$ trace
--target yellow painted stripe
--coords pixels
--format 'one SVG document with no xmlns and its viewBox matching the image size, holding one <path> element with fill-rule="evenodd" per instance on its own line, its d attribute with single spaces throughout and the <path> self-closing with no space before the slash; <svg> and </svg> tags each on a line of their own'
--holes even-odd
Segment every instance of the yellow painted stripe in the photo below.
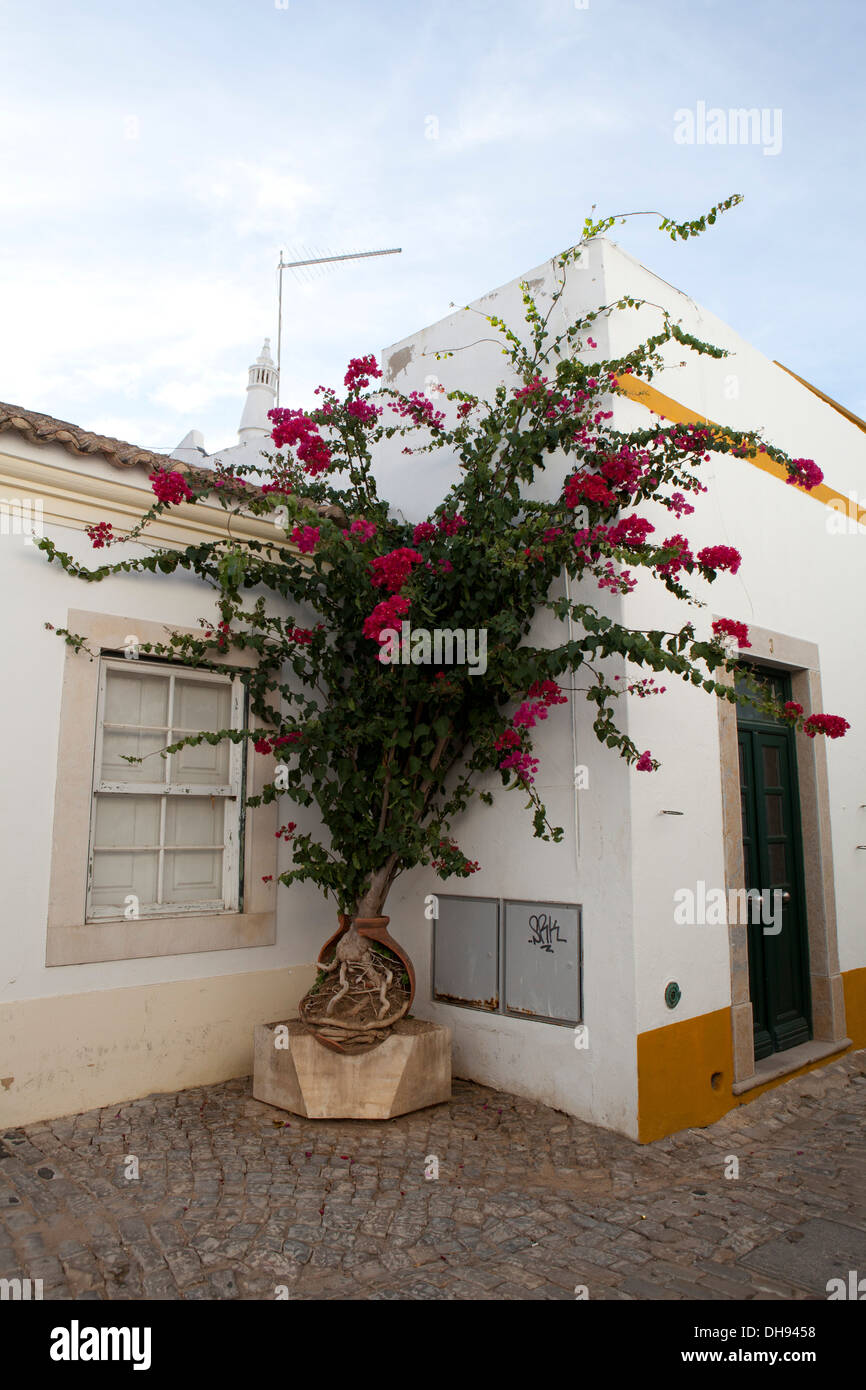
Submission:
<svg viewBox="0 0 866 1390">
<path fill-rule="evenodd" d="M 719 429 L 725 428 L 699 412 L 692 410 L 660 392 L 648 383 L 630 374 L 624 374 L 619 378 L 620 392 L 659 415 L 677 424 L 696 424 L 705 423 Z M 807 493 L 799 489 L 802 494 L 827 506 L 837 501 L 843 504 L 845 513 L 866 526 L 866 508 L 858 508 L 849 497 L 830 487 L 824 482 Z M 750 454 L 746 461 L 780 480 L 787 480 L 789 475 L 784 467 L 765 454 Z"/>
</svg>

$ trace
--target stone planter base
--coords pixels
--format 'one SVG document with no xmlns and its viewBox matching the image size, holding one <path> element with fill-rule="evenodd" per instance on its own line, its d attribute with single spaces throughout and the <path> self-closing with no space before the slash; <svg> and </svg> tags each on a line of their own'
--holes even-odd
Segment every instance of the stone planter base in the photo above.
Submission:
<svg viewBox="0 0 866 1390">
<path fill-rule="evenodd" d="M 258 1025 L 255 1029 L 253 1095 L 257 1100 L 308 1118 L 387 1119 L 449 1100 L 451 1093 L 450 1029 L 422 1020 L 405 1018 L 394 1026 L 391 1036 L 367 1054 L 342 1055 L 319 1044 L 298 1020 Z"/>
</svg>

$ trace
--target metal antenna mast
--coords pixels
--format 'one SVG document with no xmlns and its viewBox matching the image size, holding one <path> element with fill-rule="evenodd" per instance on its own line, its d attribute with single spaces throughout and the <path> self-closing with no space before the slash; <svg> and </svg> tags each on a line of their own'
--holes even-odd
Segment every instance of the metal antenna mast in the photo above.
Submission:
<svg viewBox="0 0 866 1390">
<path fill-rule="evenodd" d="M 278 297 L 277 369 L 277 388 L 276 403 L 279 405 L 281 356 L 282 322 L 282 279 L 284 270 L 326 263 L 381 256 L 401 253 L 402 248 L 390 248 L 386 249 L 319 257 L 289 262 L 284 262 L 282 249 L 280 253 L 278 267 L 279 284 Z"/>
</svg>

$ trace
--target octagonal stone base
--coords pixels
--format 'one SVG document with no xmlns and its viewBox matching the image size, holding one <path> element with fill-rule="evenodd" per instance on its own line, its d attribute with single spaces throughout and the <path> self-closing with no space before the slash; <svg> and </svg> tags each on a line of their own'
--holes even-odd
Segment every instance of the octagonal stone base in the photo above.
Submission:
<svg viewBox="0 0 866 1390">
<path fill-rule="evenodd" d="M 298 1020 L 258 1025 L 255 1029 L 253 1096 L 260 1101 L 308 1118 L 386 1119 L 449 1100 L 451 1093 L 450 1029 L 422 1020 L 405 1018 L 395 1025 L 389 1037 L 367 1054 L 342 1055 L 318 1043 Z"/>
</svg>

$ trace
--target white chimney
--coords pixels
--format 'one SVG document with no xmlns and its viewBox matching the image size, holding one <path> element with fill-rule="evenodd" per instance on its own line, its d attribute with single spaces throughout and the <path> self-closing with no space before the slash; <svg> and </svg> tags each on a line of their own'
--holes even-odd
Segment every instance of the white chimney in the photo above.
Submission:
<svg viewBox="0 0 866 1390">
<path fill-rule="evenodd" d="M 261 352 L 255 364 L 250 367 L 246 400 L 238 432 L 239 443 L 270 436 L 273 426 L 267 417 L 269 410 L 274 408 L 276 401 L 277 371 L 270 352 L 270 340 L 266 338 Z"/>
</svg>

